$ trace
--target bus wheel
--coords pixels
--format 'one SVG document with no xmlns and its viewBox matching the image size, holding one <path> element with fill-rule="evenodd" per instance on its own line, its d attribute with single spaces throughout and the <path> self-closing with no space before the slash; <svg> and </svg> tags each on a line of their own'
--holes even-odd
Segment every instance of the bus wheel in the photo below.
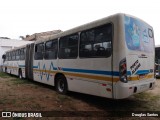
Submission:
<svg viewBox="0 0 160 120">
<path fill-rule="evenodd" d="M 23 78 L 21 69 L 20 68 L 19 73 L 18 75 L 21 80 Z"/>
<path fill-rule="evenodd" d="M 66 94 L 68 89 L 67 81 L 65 77 L 62 75 L 61 75 L 57 77 L 56 80 L 56 91 L 61 94 Z"/>
</svg>

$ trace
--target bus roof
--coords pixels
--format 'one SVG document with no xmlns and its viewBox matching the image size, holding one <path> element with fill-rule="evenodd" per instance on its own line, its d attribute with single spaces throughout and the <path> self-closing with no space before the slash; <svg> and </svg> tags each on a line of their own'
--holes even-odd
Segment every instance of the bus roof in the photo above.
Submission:
<svg viewBox="0 0 160 120">
<path fill-rule="evenodd" d="M 61 32 L 55 35 L 49 36 L 51 37 L 46 38 L 36 41 L 35 42 L 35 43 L 39 43 L 47 41 L 58 38 L 68 35 L 76 33 L 84 30 L 89 29 L 93 27 L 99 26 L 107 23 L 112 23 L 113 20 L 117 19 L 117 17 L 118 17 L 122 16 L 121 17 L 125 15 L 139 20 L 149 25 L 150 26 L 149 24 L 142 20 L 138 18 L 131 15 L 126 14 L 122 13 L 116 13 L 118 14 L 111 15 L 107 17 L 97 20 L 94 21 L 83 25 L 81 25 L 77 27 L 67 30 L 63 32 Z"/>
<path fill-rule="evenodd" d="M 13 49 L 11 49 L 7 51 L 5 51 L 5 53 L 16 50 L 23 48 L 27 47 L 25 46 L 27 45 L 22 45 L 24 46 L 20 46 Z"/>
<path fill-rule="evenodd" d="M 110 21 L 114 19 L 118 16 L 121 16 L 125 14 L 120 13 L 116 13 L 118 14 L 111 15 L 107 17 L 97 20 L 94 21 L 86 24 L 81 25 L 77 27 L 67 30 L 63 32 L 61 32 L 57 34 L 41 40 L 36 41 L 35 43 L 45 42 L 46 41 L 54 39 L 68 35 L 76 33 L 84 30 L 89 29 L 93 27 L 99 26 L 104 24 L 112 22 Z"/>
</svg>

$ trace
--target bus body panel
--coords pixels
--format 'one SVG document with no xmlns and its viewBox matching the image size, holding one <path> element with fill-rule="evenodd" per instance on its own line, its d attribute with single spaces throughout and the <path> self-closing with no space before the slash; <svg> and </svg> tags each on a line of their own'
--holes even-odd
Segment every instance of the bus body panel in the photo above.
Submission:
<svg viewBox="0 0 160 120">
<path fill-rule="evenodd" d="M 141 55 L 128 55 L 127 58 L 128 63 L 127 61 L 128 79 L 131 80 L 141 80 L 150 78 L 154 79 L 154 60 L 153 56 L 145 56 L 148 58 L 141 58 Z"/>
<path fill-rule="evenodd" d="M 70 91 L 74 91 L 78 92 L 83 93 L 100 96 L 112 98 L 112 87 L 111 88 L 112 82 L 112 75 L 111 58 L 113 57 L 109 57 L 110 58 L 85 58 L 79 59 L 81 58 L 75 59 L 68 59 L 64 60 L 60 59 L 58 63 L 59 71 L 60 72 L 64 74 L 67 79 L 68 84 L 68 88 Z M 111 91 L 107 92 L 106 88 L 107 89 L 110 89 Z M 104 92 L 100 92 L 101 90 L 102 88 Z M 103 66 L 100 65 L 104 64 L 103 65 Z M 98 60 L 99 62 L 96 61 Z"/>
<path fill-rule="evenodd" d="M 126 69 L 127 83 L 124 83 L 120 81 L 117 82 L 114 87 L 115 91 L 115 95 L 113 96 L 117 99 L 120 99 L 128 97 L 133 94 L 145 91 L 149 89 L 153 89 L 155 85 L 154 68 L 154 41 L 153 30 L 151 26 L 150 26 L 146 23 L 138 19 L 131 16 L 122 15 L 124 16 L 121 19 L 122 29 L 124 29 L 124 32 L 121 37 L 121 46 L 123 43 L 123 49 L 117 54 L 121 55 L 119 60 L 119 66 L 120 68 L 120 64 L 123 59 L 126 63 Z"/>
<path fill-rule="evenodd" d="M 154 68 L 153 62 L 149 61 L 152 60 L 152 56 L 150 60 L 145 58 L 141 58 L 139 59 L 138 55 L 130 55 L 126 57 L 129 58 L 125 61 L 128 61 L 127 64 L 128 83 L 123 83 L 120 81 L 119 80 L 116 84 L 115 90 L 116 90 L 115 98 L 117 99 L 121 99 L 126 98 L 136 93 L 139 93 L 147 90 L 152 89 L 155 87 Z M 135 65 L 134 70 L 132 70 L 130 69 L 134 67 Z"/>
<path fill-rule="evenodd" d="M 35 81 L 44 83 L 50 85 L 54 86 L 54 81 L 55 75 L 57 72 L 57 67 L 58 69 L 57 64 L 57 60 L 34 60 L 33 65 L 33 76 L 34 76 L 33 78 Z"/>
<path fill-rule="evenodd" d="M 99 96 L 105 97 L 109 98 L 120 99 L 126 98 L 133 94 L 141 92 L 154 88 L 155 84 L 154 71 L 154 41 L 153 30 L 151 26 L 137 18 L 128 15 L 122 14 L 117 14 L 103 19 L 92 22 L 58 34 L 35 42 L 34 44 L 27 46 L 26 61 L 24 62 L 25 70 L 25 74 L 23 74 L 27 78 L 35 80 L 35 81 L 50 85 L 55 86 L 55 80 L 58 75 L 63 75 L 66 79 L 68 86 L 68 90 L 83 93 Z M 63 58 L 60 53 L 61 49 L 65 51 L 63 53 L 66 57 L 71 50 L 74 53 L 72 44 L 70 46 L 66 46 L 72 42 L 73 42 L 72 38 L 78 35 L 78 44 L 76 47 L 78 52 L 76 54 L 73 58 Z M 6 61 L 7 65 L 5 66 L 12 66 L 7 68 L 7 72 L 13 74 L 18 75 L 17 71 L 20 67 L 18 65 L 23 66 L 23 62 L 13 61 Z M 101 57 L 96 53 L 96 49 L 98 52 L 98 47 L 103 50 L 105 46 L 106 52 L 111 49 L 111 54 L 108 56 L 103 56 Z M 51 45 L 48 41 L 58 41 L 52 43 L 57 45 L 56 53 L 54 48 L 51 49 L 55 52 L 51 55 L 49 45 Z M 96 40 L 89 40 L 97 35 L 99 31 L 103 30 L 105 27 L 109 28 L 108 25 L 113 27 L 110 29 L 105 29 L 107 31 L 101 33 L 97 38 L 97 43 Z M 112 30 L 112 37 L 111 41 L 102 38 L 104 37 L 103 34 L 109 34 L 110 30 Z M 53 57 L 53 55 L 57 54 L 56 59 L 49 59 L 44 57 L 46 52 L 48 56 Z M 87 56 L 90 51 L 95 51 L 92 53 L 98 56 Z M 86 51 L 85 56 L 81 53 L 81 47 Z M 87 36 L 84 41 L 82 38 L 86 35 L 90 35 L 87 39 Z M 67 41 L 70 36 L 70 42 L 65 42 L 63 40 Z M 92 31 L 96 31 L 94 35 L 92 35 Z M 11 68 L 18 68 L 15 70 Z M 109 44 L 112 47 L 108 47 Z M 124 71 L 121 71 L 123 67 Z M 99 39 L 102 41 L 98 41 Z"/>
</svg>

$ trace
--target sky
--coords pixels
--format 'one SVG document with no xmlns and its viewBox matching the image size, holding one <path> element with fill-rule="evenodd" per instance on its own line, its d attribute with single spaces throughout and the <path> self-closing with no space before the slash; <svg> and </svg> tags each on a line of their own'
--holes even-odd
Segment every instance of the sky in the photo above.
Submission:
<svg viewBox="0 0 160 120">
<path fill-rule="evenodd" d="M 158 0 L 101 0 L 0 0 L 0 37 L 8 37 L 12 39 L 20 39 L 19 36 L 23 36 L 30 35 L 36 33 L 50 31 L 59 29 L 63 31 L 70 29 L 74 27 L 82 25 L 98 19 L 106 17 L 113 14 L 120 13 L 124 13 L 132 15 L 137 17 L 145 21 L 153 27 L 154 31 L 155 44 L 160 46 L 160 1 Z"/>
</svg>

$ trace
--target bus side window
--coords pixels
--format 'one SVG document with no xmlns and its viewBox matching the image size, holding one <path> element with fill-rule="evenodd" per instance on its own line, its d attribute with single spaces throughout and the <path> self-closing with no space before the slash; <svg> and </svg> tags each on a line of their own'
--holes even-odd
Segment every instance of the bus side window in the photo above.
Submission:
<svg viewBox="0 0 160 120">
<path fill-rule="evenodd" d="M 94 58 L 101 57 L 109 57 L 111 54 L 111 49 L 112 33 L 112 24 L 108 24 L 94 28 L 91 29 L 86 31 L 81 32 L 80 39 L 80 57 L 91 58 L 89 57 L 93 58 L 96 57 Z"/>
<path fill-rule="evenodd" d="M 20 49 L 19 49 L 15 51 L 15 59 L 18 60 L 20 59 Z"/>
<path fill-rule="evenodd" d="M 9 53 L 7 51 L 6 56 L 6 61 L 10 60 L 9 59 Z"/>
<path fill-rule="evenodd" d="M 25 54 L 24 50 L 26 49 L 22 48 L 20 52 L 20 58 L 21 60 L 25 60 Z"/>
<path fill-rule="evenodd" d="M 9 61 L 13 60 L 12 59 L 12 52 L 9 52 Z"/>
<path fill-rule="evenodd" d="M 47 59 L 57 59 L 58 45 L 58 41 L 56 40 L 50 40 L 52 41 L 47 41 L 45 44 L 45 49 L 44 58 Z"/>
<path fill-rule="evenodd" d="M 8 61 L 12 60 L 11 59 L 10 52 L 8 52 Z"/>
<path fill-rule="evenodd" d="M 23 49 L 20 49 L 20 60 L 25 60 L 25 48 L 21 48 Z"/>
<path fill-rule="evenodd" d="M 15 51 L 12 51 L 11 56 L 13 57 L 11 57 L 13 61 L 16 59 Z"/>
<path fill-rule="evenodd" d="M 59 53 L 59 58 L 62 59 L 73 59 L 77 58 L 78 54 L 78 34 L 75 34 L 71 35 L 60 38 Z"/>
<path fill-rule="evenodd" d="M 42 60 L 43 58 L 44 47 L 44 43 L 39 43 L 41 44 L 36 44 L 35 47 L 35 57 L 34 55 L 35 60 Z"/>
</svg>

